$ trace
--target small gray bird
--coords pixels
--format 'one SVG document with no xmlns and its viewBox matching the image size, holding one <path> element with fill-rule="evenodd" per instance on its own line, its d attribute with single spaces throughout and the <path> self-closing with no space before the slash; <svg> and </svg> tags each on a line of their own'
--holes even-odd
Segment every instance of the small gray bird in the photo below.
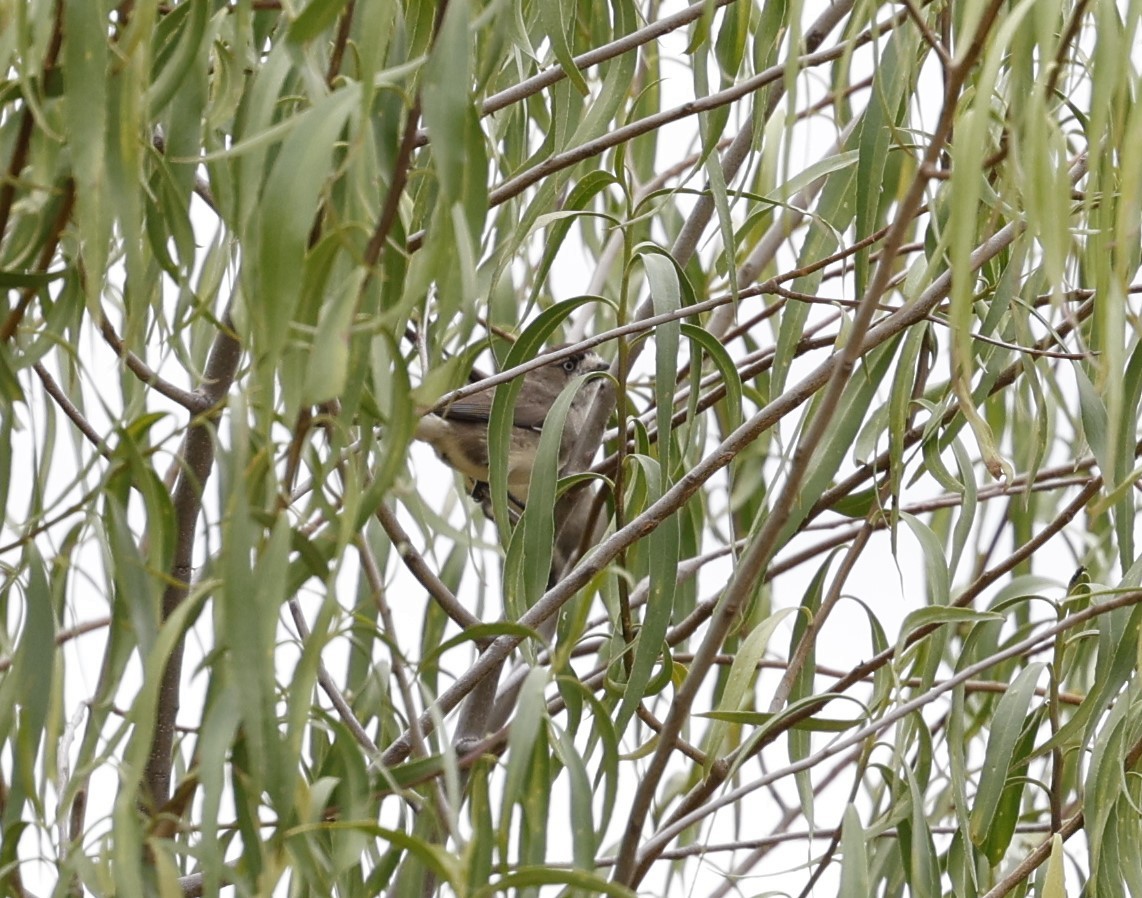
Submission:
<svg viewBox="0 0 1142 898">
<path fill-rule="evenodd" d="M 555 401 L 565 386 L 575 378 L 609 369 L 608 363 L 592 351 L 584 351 L 525 373 L 516 402 L 509 445 L 508 488 L 512 501 L 521 508 L 526 504 L 530 479 L 543 425 Z M 415 437 L 431 444 L 444 462 L 476 483 L 477 489 L 488 481 L 488 427 L 495 387 L 454 402 L 440 412 L 426 415 L 418 422 Z M 560 464 L 565 461 L 583 426 L 597 387 L 594 383 L 581 387 L 569 408 L 560 444 Z"/>
</svg>

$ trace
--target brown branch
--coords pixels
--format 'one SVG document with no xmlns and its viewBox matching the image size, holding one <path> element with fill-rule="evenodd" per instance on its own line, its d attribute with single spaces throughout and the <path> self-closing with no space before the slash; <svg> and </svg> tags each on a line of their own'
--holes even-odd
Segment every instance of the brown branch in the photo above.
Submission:
<svg viewBox="0 0 1142 898">
<path fill-rule="evenodd" d="M 326 75 L 326 84 L 332 88 L 336 77 L 340 72 L 345 49 L 348 43 L 355 11 L 356 0 L 348 0 L 339 20 L 338 28 L 331 53 Z"/>
<path fill-rule="evenodd" d="M 0 242 L 7 233 L 7 226 L 20 174 L 27 162 L 31 139 L 36 120 L 26 101 L 21 114 L 21 122 L 14 142 L 12 155 L 5 178 L 0 186 Z M 41 70 L 41 80 L 55 69 L 62 44 L 63 28 L 64 0 L 56 0 L 52 34 Z"/>
<path fill-rule="evenodd" d="M 402 139 L 394 165 L 390 182 L 378 221 L 365 252 L 363 264 L 368 272 L 372 272 L 379 263 L 388 235 L 395 221 L 401 196 L 406 185 L 415 143 L 416 126 L 420 116 L 420 99 L 418 95 L 407 114 Z"/>
<path fill-rule="evenodd" d="M 133 374 L 143 383 L 162 395 L 194 414 L 201 414 L 209 409 L 210 405 L 200 392 L 185 390 L 163 379 L 140 358 L 126 347 L 107 317 L 101 314 L 99 324 L 100 331 L 105 341 Z"/>
<path fill-rule="evenodd" d="M 683 682 L 677 690 L 664 726 L 664 736 L 671 737 L 684 726 L 711 663 L 777 546 L 778 539 L 797 502 L 799 490 L 818 448 L 832 426 L 834 413 L 855 364 L 865 351 L 864 340 L 872 335 L 872 317 L 892 275 L 892 266 L 916 210 L 920 207 L 927 182 L 926 171 L 934 168 L 951 130 L 962 85 L 982 48 L 982 37 L 977 33 L 970 52 L 951 70 L 941 114 L 911 186 L 899 205 L 898 216 L 885 238 L 882 253 L 852 321 L 848 340 L 836 356 L 808 427 L 796 449 L 780 491 L 752 545 L 742 555 Z M 636 862 L 638 841 L 653 798 L 670 759 L 669 738 L 663 738 L 643 775 L 631 806 L 615 872 L 615 881 L 634 888 L 650 865 L 651 857 L 646 855 Z M 1003 0 L 992 0 L 992 7 L 980 20 L 979 31 L 985 32 Z"/>
<path fill-rule="evenodd" d="M 789 662 L 787 669 L 774 691 L 770 706 L 770 712 L 775 714 L 780 711 L 791 692 L 795 681 L 802 671 L 810 653 L 816 648 L 818 637 L 833 610 L 841 599 L 843 587 L 861 555 L 867 546 L 875 527 L 867 520 L 845 553 L 840 569 L 832 581 L 828 594 L 809 622 Z"/>
<path fill-rule="evenodd" d="M 7 174 L 0 186 L 0 239 L 5 235 L 18 180 L 18 176 L 26 163 L 34 122 L 32 112 L 26 106 L 21 113 L 21 123 L 16 137 L 12 156 Z"/>
<path fill-rule="evenodd" d="M 233 382 L 241 356 L 241 346 L 233 330 L 228 312 L 215 338 L 206 365 L 203 383 L 198 392 L 209 411 L 194 418 L 185 435 L 178 454 L 180 467 L 172 498 L 176 525 L 175 546 L 168 583 L 162 598 L 162 613 L 164 622 L 176 611 L 188 594 L 198 519 L 202 505 L 202 494 L 213 468 L 215 456 L 215 425 L 223 409 L 223 401 Z M 185 637 L 180 637 L 171 653 L 163 672 L 156 711 L 155 727 L 144 776 L 149 803 L 152 808 L 161 808 L 170 799 L 170 781 L 175 729 L 180 700 L 180 683 Z"/>
<path fill-rule="evenodd" d="M 944 106 L 918 174 L 900 205 L 899 217 L 886 236 L 882 260 L 877 266 L 850 326 L 849 340 L 834 358 L 808 428 L 799 442 L 778 495 L 754 541 L 742 555 L 682 684 L 677 690 L 664 726 L 664 736 L 671 737 L 682 729 L 706 677 L 712 659 L 724 641 L 777 546 L 777 541 L 796 504 L 800 488 L 819 447 L 832 425 L 834 413 L 852 370 L 864 351 L 865 335 L 870 333 L 874 312 L 891 276 L 891 265 L 916 209 L 920 206 L 927 180 L 922 173 L 938 156 L 953 122 L 960 81 L 953 79 L 945 98 Z M 638 843 L 656 792 L 670 760 L 669 738 L 662 739 L 641 779 L 628 816 L 615 873 L 615 881 L 634 888 L 651 862 L 647 856 L 637 861 Z M 966 67 L 955 70 L 966 78 Z"/>
<path fill-rule="evenodd" d="M 112 459 L 112 451 L 104 439 L 94 429 L 77 407 L 63 391 L 41 362 L 35 362 L 33 369 L 42 382 L 47 393 L 78 429 L 104 458 Z"/>
<path fill-rule="evenodd" d="M 74 639 L 93 631 L 106 627 L 110 625 L 110 617 L 104 617 L 91 620 L 57 632 L 55 636 L 55 645 L 59 647 Z M 13 662 L 12 658 L 8 656 L 0 656 L 0 672 L 4 672 L 10 668 Z"/>
<path fill-rule="evenodd" d="M 357 742 L 366 752 L 370 760 L 379 755 L 379 749 L 365 730 L 327 669 L 323 661 L 319 656 L 317 664 L 317 683 L 329 699 L 341 720 Z M 299 601 L 296 596 L 289 599 L 288 606 L 298 632 L 299 639 L 304 642 L 310 638 L 311 632 L 306 621 Z"/>
<path fill-rule="evenodd" d="M 404 190 L 411 165 L 412 154 L 417 144 L 417 129 L 421 112 L 421 97 L 419 89 L 408 111 L 400 145 L 394 165 L 391 179 L 377 224 L 365 252 L 363 261 L 367 274 L 362 289 L 371 277 L 381 258 L 385 243 L 395 221 L 401 196 Z M 439 0 L 436 7 L 431 44 L 434 46 L 444 16 L 447 10 L 448 0 Z"/>
<path fill-rule="evenodd" d="M 458 626 L 465 630 L 482 625 L 482 621 L 469 612 L 412 546 L 411 541 L 392 509 L 383 503 L 378 506 L 375 514 L 407 569 L 425 589 L 429 595 Z M 478 648 L 484 649 L 490 640 L 482 639 L 474 641 Z"/>
<path fill-rule="evenodd" d="M 47 272 L 50 263 L 56 252 L 60 238 L 74 208 L 75 190 L 74 180 L 68 179 L 63 189 L 63 196 L 53 224 L 44 241 L 37 263 L 37 269 L 41 272 Z M 38 293 L 37 288 L 27 287 L 22 290 L 16 305 L 0 327 L 0 343 L 8 343 L 16 332 L 32 299 Z"/>
</svg>

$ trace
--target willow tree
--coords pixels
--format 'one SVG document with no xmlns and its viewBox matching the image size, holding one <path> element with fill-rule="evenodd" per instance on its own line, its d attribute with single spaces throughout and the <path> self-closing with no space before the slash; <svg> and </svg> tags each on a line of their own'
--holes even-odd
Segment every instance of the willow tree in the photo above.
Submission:
<svg viewBox="0 0 1142 898">
<path fill-rule="evenodd" d="M 0 883 L 8 894 L 696 894 L 987 895 L 1141 891 L 1139 604 L 1142 592 L 1134 512 L 1142 361 L 1137 306 L 1142 184 L 1139 4 L 1102 0 L 831 3 L 706 0 L 684 8 L 637 0 L 374 0 L 20 0 L 0 3 L 0 282 L 0 494 Z M 547 420 L 525 509 L 508 496 L 503 458 L 521 373 L 591 346 L 612 363 L 566 465 L 558 459 L 560 404 Z M 476 494 L 413 441 L 419 415 L 495 382 L 489 477 Z"/>
</svg>

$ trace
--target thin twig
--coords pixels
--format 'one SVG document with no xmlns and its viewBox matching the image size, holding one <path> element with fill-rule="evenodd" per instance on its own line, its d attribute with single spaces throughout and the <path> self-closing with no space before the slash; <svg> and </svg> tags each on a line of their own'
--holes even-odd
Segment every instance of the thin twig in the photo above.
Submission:
<svg viewBox="0 0 1142 898">
<path fill-rule="evenodd" d="M 75 188 L 74 181 L 68 179 L 63 188 L 63 195 L 50 231 L 45 237 L 37 262 L 37 270 L 46 274 L 49 265 L 56 252 L 60 238 L 74 208 Z M 12 339 L 20 325 L 33 298 L 39 292 L 33 287 L 26 287 L 21 292 L 19 299 L 0 327 L 0 343 L 7 343 Z"/>
<path fill-rule="evenodd" d="M 322 659 L 318 658 L 317 671 L 318 684 L 329 699 L 342 722 L 372 760 L 379 755 L 379 749 L 368 734 L 348 703 L 339 687 L 333 680 Z M 298 632 L 299 639 L 305 643 L 310 637 L 311 633 L 298 599 L 294 596 L 287 603 Z"/>
<path fill-rule="evenodd" d="M 648 840 L 639 858 L 641 868 L 655 857 L 678 835 L 708 815 L 724 807 L 739 803 L 743 798 L 758 789 L 802 771 L 812 769 L 826 760 L 859 744 L 930 704 L 933 700 L 1003 661 L 1021 656 L 1051 642 L 1057 634 L 1076 628 L 1101 615 L 1120 608 L 1129 607 L 1142 603 L 1142 591 L 1131 591 L 1080 611 L 1034 635 L 1000 649 L 981 661 L 967 666 L 956 674 L 912 699 L 899 705 L 890 712 L 808 756 L 721 795 L 701 808 L 665 827 Z M 817 706 L 812 713 L 820 712 Z"/>
<path fill-rule="evenodd" d="M 41 362 L 35 362 L 33 369 L 43 384 L 46 391 L 73 424 L 104 458 L 112 459 L 112 452 L 105 439 L 98 434 L 79 409 L 63 391 Z"/>
<path fill-rule="evenodd" d="M 74 639 L 93 631 L 110 626 L 111 620 L 108 616 L 91 620 L 57 632 L 54 637 L 55 645 L 59 647 Z M 0 656 L 0 673 L 10 669 L 12 662 L 12 658 L 7 656 Z"/>
<path fill-rule="evenodd" d="M 926 43 L 938 56 L 942 65 L 946 68 L 951 64 L 952 60 L 950 55 L 943 43 L 931 29 L 912 0 L 900 0 L 906 8 L 910 18 L 920 31 Z"/>
<path fill-rule="evenodd" d="M 355 9 L 356 0 L 348 0 L 339 20 L 338 29 L 330 55 L 329 63 L 326 74 L 326 83 L 329 87 L 333 87 L 336 78 L 340 71 L 345 50 L 350 36 Z"/>
<path fill-rule="evenodd" d="M 26 165 L 35 124 L 35 117 L 26 101 L 21 112 L 21 120 L 13 146 L 12 153 L 6 175 L 0 184 L 0 241 L 7 235 L 7 227 L 20 175 Z M 59 53 L 62 46 L 64 6 L 64 0 L 56 0 L 51 37 L 42 65 L 39 81 L 41 85 L 46 83 L 48 75 L 56 69 Z"/>
<path fill-rule="evenodd" d="M 211 405 L 201 392 L 185 390 L 162 378 L 133 352 L 127 349 L 113 326 L 105 316 L 100 316 L 99 329 L 105 341 L 122 360 L 127 368 L 143 383 L 162 395 L 194 414 L 205 412 Z"/>
<path fill-rule="evenodd" d="M 808 660 L 809 654 L 816 649 L 818 637 L 833 610 L 842 597 L 842 590 L 857 561 L 868 545 L 875 527 L 867 520 L 846 551 L 840 567 L 830 586 L 829 591 L 803 632 L 786 670 L 775 690 L 771 699 L 770 712 L 775 714 L 781 710 L 793 689 L 796 680 Z"/>
<path fill-rule="evenodd" d="M 429 595 L 454 622 L 464 630 L 482 625 L 482 621 L 466 609 L 412 545 L 409 536 L 399 522 L 395 513 L 386 504 L 380 503 L 375 514 L 407 569 L 425 589 Z M 487 639 L 473 640 L 478 648 L 483 649 L 488 643 Z"/>
</svg>

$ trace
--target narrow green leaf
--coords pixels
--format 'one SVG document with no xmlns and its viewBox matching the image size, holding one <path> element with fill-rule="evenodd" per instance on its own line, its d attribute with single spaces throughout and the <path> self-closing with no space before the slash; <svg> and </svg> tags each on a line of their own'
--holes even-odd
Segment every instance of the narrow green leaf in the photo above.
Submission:
<svg viewBox="0 0 1142 898">
<path fill-rule="evenodd" d="M 916 517 L 902 512 L 900 518 L 910 528 L 920 544 L 923 556 L 928 594 L 933 605 L 947 607 L 950 603 L 950 572 L 943 545 L 929 527 Z M 921 609 L 926 612 L 931 609 Z"/>
<path fill-rule="evenodd" d="M 682 323 L 680 333 L 703 350 L 711 359 L 721 375 L 722 382 L 726 389 L 727 431 L 731 431 L 740 426 L 742 419 L 742 404 L 743 388 L 740 374 L 734 361 L 723 345 L 708 331 L 688 323 Z M 698 358 L 698 353 L 691 349 L 692 360 Z"/>
<path fill-rule="evenodd" d="M 263 364 L 273 364 L 285 347 L 301 292 L 303 264 L 320 197 L 329 174 L 334 147 L 355 104 L 355 92 L 345 89 L 329 96 L 307 113 L 305 126 L 294 129 L 285 141 L 262 190 L 257 229 L 257 262 L 258 284 L 246 296 L 262 351 Z"/>
<path fill-rule="evenodd" d="M 76 214 L 83 245 L 84 282 L 88 309 L 98 309 L 107 260 L 112 223 L 109 206 L 106 152 L 108 138 L 109 50 L 106 38 L 108 27 L 105 0 L 66 0 L 64 17 L 67 23 L 67 32 L 63 47 L 64 72 L 66 83 L 66 126 L 76 185 Z"/>
<path fill-rule="evenodd" d="M 158 116 L 177 93 L 203 53 L 209 54 L 207 27 L 209 19 L 210 5 L 205 3 L 188 3 L 174 6 L 167 15 L 161 17 L 156 36 L 160 41 L 169 40 L 175 45 L 173 51 L 160 54 L 156 60 L 157 70 L 151 73 L 150 81 L 144 96 L 144 105 L 151 116 Z"/>
<path fill-rule="evenodd" d="M 1074 366 L 1074 371 L 1078 388 L 1078 397 L 1084 436 L 1106 478 L 1113 478 L 1112 454 L 1108 444 L 1109 422 L 1107 411 L 1097 391 L 1081 366 Z"/>
<path fill-rule="evenodd" d="M 775 630 L 795 609 L 789 608 L 775 612 L 750 631 L 735 653 L 716 711 L 711 714 L 715 719 L 723 721 L 727 718 L 714 716 L 724 712 L 735 713 L 745 710 L 745 705 L 750 704 L 753 697 L 753 687 L 758 676 L 757 665 L 766 651 L 769 640 Z M 707 740 L 707 751 L 712 762 L 721 752 L 721 744 L 726 734 L 726 727 L 715 727 Z M 755 719 L 753 724 L 765 723 L 760 719 Z"/>
<path fill-rule="evenodd" d="M 587 96 L 590 91 L 582 74 L 574 64 L 572 51 L 569 39 L 572 32 L 571 23 L 565 21 L 566 14 L 573 9 L 559 0 L 541 0 L 538 4 L 539 15 L 554 54 L 569 81 L 581 95 Z"/>
<path fill-rule="evenodd" d="M 673 395 L 677 378 L 680 323 L 676 320 L 659 326 L 656 330 L 655 379 L 655 408 L 658 437 L 659 456 L 662 460 L 663 490 L 667 488 L 673 473 L 673 461 L 671 456 L 672 436 Z M 648 278 L 652 303 L 656 315 L 668 314 L 680 308 L 682 295 L 681 278 L 673 260 L 656 247 L 648 245 L 635 248 L 635 257 L 641 259 Z"/>
<path fill-rule="evenodd" d="M 908 639 L 914 631 L 934 625 L 950 624 L 957 626 L 969 623 L 977 623 L 986 621 L 1001 622 L 1005 619 L 1003 614 L 992 612 L 981 612 L 966 608 L 943 606 L 933 606 L 918 609 L 908 614 L 901 625 L 896 645 L 895 653 L 897 657 L 901 657 Z"/>
<path fill-rule="evenodd" d="M 904 769 L 908 784 L 911 800 L 911 836 L 909 841 L 908 876 L 912 894 L 917 898 L 938 898 L 941 894 L 939 884 L 940 866 L 925 813 L 926 810 L 923 793 L 911 766 L 905 765 Z"/>
<path fill-rule="evenodd" d="M 769 712 L 747 711 L 718 711 L 697 713 L 694 716 L 736 725 L 764 727 L 782 715 Z M 819 718 L 813 717 L 791 724 L 790 729 L 805 732 L 840 733 L 858 727 L 867 721 L 865 717 L 845 719 Z"/>
<path fill-rule="evenodd" d="M 680 528 L 677 513 L 668 516 L 651 531 L 647 544 L 649 563 L 649 592 L 643 623 L 637 637 L 634 659 L 618 710 L 615 715 L 615 729 L 621 736 L 647 692 L 654 666 L 658 663 L 665 663 L 663 656 L 663 642 L 673 615 L 679 555 Z M 639 455 L 629 456 L 640 463 L 648 485 L 648 504 L 660 498 L 665 488 L 665 474 L 654 460 Z"/>
<path fill-rule="evenodd" d="M 841 846 L 842 858 L 840 887 L 837 898 L 867 898 L 872 892 L 870 887 L 869 868 L 865 833 L 856 809 L 851 803 L 846 808 L 842 825 Z"/>
<path fill-rule="evenodd" d="M 42 287 L 71 273 L 73 269 L 67 268 L 52 271 L 38 272 L 23 272 L 4 270 L 0 270 L 0 287 L 11 289 L 36 289 Z"/>
<path fill-rule="evenodd" d="M 539 667 L 529 672 L 520 690 L 519 698 L 508 742 L 508 761 L 500 812 L 499 837 L 502 845 L 507 845 L 508 831 L 512 821 L 512 810 L 515 805 L 525 803 L 527 799 L 525 786 L 537 745 L 543 745 L 541 736 L 547 716 L 544 692 L 548 679 L 548 673 Z"/>
<path fill-rule="evenodd" d="M 287 40 L 293 43 L 302 44 L 312 41 L 318 37 L 336 21 L 341 12 L 348 4 L 350 0 L 310 0 L 289 26 L 286 33 Z"/>
<path fill-rule="evenodd" d="M 970 834 L 974 844 L 981 845 L 986 839 L 1012 765 L 1015 746 L 1024 725 L 1037 680 L 1046 666 L 1041 663 L 1032 663 L 1023 670 L 1004 694 L 996 707 L 978 787 L 970 818 Z"/>
<path fill-rule="evenodd" d="M 598 844 L 593 809 L 593 792 L 586 764 L 576 749 L 570 734 L 554 727 L 555 740 L 553 746 L 557 756 L 567 771 L 569 779 L 570 803 L 570 827 L 573 858 L 576 866 L 586 870 L 594 870 Z"/>
<path fill-rule="evenodd" d="M 1042 898 L 1066 898 L 1067 894 L 1065 883 L 1063 842 L 1060 834 L 1054 833 L 1051 840 L 1051 848 L 1041 893 Z"/>
<path fill-rule="evenodd" d="M 37 806 L 43 801 L 37 784 L 39 778 L 37 761 L 47 725 L 49 712 L 57 691 L 56 678 L 55 613 L 43 561 L 35 547 L 30 545 L 24 552 L 24 566 L 27 572 L 27 582 L 23 594 L 23 622 L 9 672 L 0 676 L 0 700 L 5 704 L 0 714 L 0 744 L 10 743 L 12 767 L 0 828 L 8 829 L 18 819 L 26 800 Z M 14 726 L 15 736 L 8 736 Z"/>
</svg>

